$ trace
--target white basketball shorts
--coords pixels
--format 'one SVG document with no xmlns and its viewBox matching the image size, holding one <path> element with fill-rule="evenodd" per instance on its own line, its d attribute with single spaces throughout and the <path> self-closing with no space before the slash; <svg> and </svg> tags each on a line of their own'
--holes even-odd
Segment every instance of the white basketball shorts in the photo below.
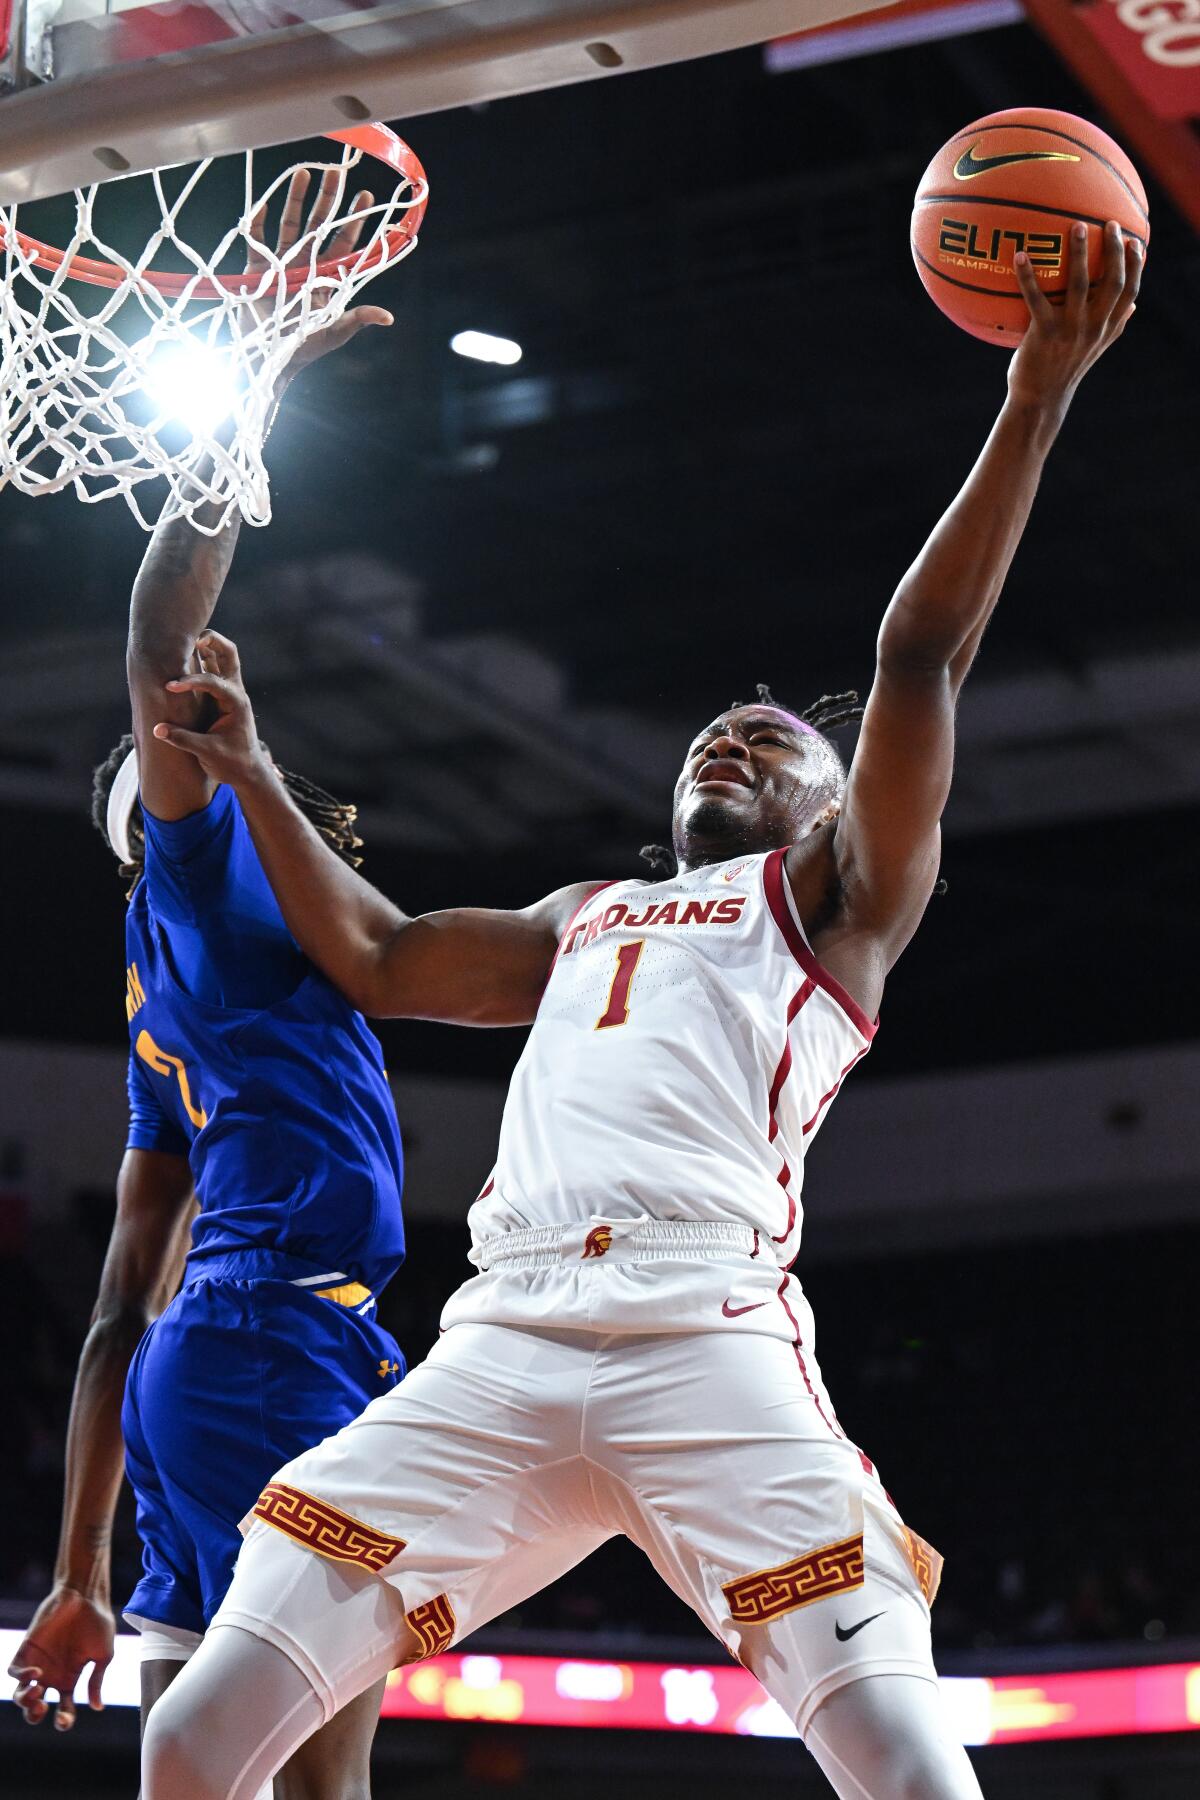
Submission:
<svg viewBox="0 0 1200 1800">
<path fill-rule="evenodd" d="M 633 1232 L 595 1223 L 558 1230 L 495 1264 L 452 1299 L 446 1316 L 457 1318 L 424 1363 L 340 1432 L 279 1470 L 251 1515 L 231 1589 L 213 1624 L 235 1624 L 272 1642 L 305 1670 L 331 1715 L 375 1675 L 390 1638 L 398 1661 L 443 1650 L 541 1589 L 617 1532 L 641 1546 L 659 1573 L 804 1730 L 818 1705 L 839 1686 L 866 1674 L 894 1672 L 934 1679 L 928 1618 L 941 1558 L 903 1524 L 867 1457 L 841 1432 L 798 1320 L 812 1317 L 778 1267 L 755 1268 L 750 1233 L 737 1226 L 676 1235 L 664 1224 Z M 712 1328 L 696 1329 L 701 1293 L 711 1302 Z M 657 1283 L 657 1328 L 647 1330 L 647 1296 Z M 356 1576 L 352 1584 L 331 1582 L 331 1563 Z M 399 1600 L 381 1605 L 380 1582 Z"/>
</svg>

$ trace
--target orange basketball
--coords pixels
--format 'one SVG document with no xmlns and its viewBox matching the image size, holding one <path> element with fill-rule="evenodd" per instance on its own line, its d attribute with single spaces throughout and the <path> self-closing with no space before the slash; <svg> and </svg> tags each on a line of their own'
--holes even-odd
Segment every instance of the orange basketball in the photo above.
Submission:
<svg viewBox="0 0 1200 1800">
<path fill-rule="evenodd" d="M 920 278 L 935 304 L 961 328 L 982 339 L 1013 349 L 1027 329 L 1029 314 L 1017 282 L 1013 258 L 1023 248 L 1044 291 L 1053 299 L 1065 294 L 1070 227 L 1078 219 L 1088 224 L 1088 273 L 1094 282 L 1102 270 L 1104 225 L 1112 218 L 1146 247 L 1150 234 L 1145 190 L 1135 169 L 1120 147 L 1100 129 L 1073 114 L 1045 109 L 1023 108 L 993 113 L 958 132 L 934 157 L 916 190 L 909 242 Z"/>
</svg>

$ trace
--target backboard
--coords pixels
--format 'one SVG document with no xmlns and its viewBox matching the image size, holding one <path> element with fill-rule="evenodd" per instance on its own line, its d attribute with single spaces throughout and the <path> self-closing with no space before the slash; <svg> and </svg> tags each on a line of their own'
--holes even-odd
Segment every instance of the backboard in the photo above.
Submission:
<svg viewBox="0 0 1200 1800">
<path fill-rule="evenodd" d="M 370 120 L 407 120 L 421 114 L 744 47 L 885 5 L 888 0 L 154 0 L 0 0 L 0 171 L 0 204 L 41 198 L 124 174 L 297 139 Z"/>
</svg>

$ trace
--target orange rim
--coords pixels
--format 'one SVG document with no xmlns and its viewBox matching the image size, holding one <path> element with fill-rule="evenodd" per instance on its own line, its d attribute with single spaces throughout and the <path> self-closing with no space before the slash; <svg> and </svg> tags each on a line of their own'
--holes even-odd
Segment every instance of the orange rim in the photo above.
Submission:
<svg viewBox="0 0 1200 1800">
<path fill-rule="evenodd" d="M 289 270 L 283 278 L 286 291 L 292 294 L 316 278 L 334 277 L 355 264 L 368 274 L 376 265 L 385 264 L 415 239 L 427 208 L 428 194 L 407 210 L 403 223 L 380 233 L 365 256 L 360 252 Z M 419 188 L 425 184 L 425 171 L 413 150 L 387 126 L 373 123 L 323 135 L 369 154 Z M 26 257 L 37 267 L 55 272 L 65 266 L 69 277 L 89 285 L 116 290 L 130 282 L 127 273 L 116 264 L 81 256 L 69 258 L 65 252 L 18 231 L 15 237 Z M 202 299 L 242 294 L 261 283 L 261 273 L 198 278 L 193 275 L 148 270 L 141 273 L 138 279 L 169 299 L 188 293 L 191 298 Z M 0 223 L 0 246 L 6 235 Z"/>
</svg>

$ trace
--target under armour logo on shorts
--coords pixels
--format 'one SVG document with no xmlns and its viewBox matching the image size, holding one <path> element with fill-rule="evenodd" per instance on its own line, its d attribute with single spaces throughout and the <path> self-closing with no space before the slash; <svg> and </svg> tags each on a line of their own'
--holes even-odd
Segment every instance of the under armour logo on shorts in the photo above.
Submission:
<svg viewBox="0 0 1200 1800">
<path fill-rule="evenodd" d="M 593 1228 L 587 1235 L 580 1260 L 602 1257 L 610 1248 L 613 1240 L 612 1228 L 605 1226 Z"/>
</svg>

